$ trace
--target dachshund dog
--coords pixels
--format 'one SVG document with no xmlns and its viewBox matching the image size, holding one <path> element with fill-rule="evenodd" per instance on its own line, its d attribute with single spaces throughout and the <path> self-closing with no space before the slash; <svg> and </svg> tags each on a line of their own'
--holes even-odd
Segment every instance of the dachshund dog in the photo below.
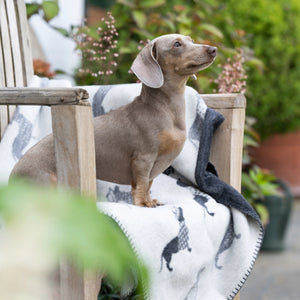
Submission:
<svg viewBox="0 0 300 300">
<path fill-rule="evenodd" d="M 182 150 L 186 137 L 185 110 L 185 99 L 184 95 L 186 83 L 189 77 L 210 65 L 215 59 L 218 48 L 207 45 L 195 44 L 190 37 L 177 34 L 170 34 L 156 38 L 143 48 L 134 61 L 131 68 L 142 83 L 141 93 L 130 103 L 106 114 L 94 118 L 94 126 L 96 154 L 96 171 L 97 179 L 123 184 L 131 184 L 132 189 L 133 203 L 141 206 L 154 207 L 160 203 L 156 200 L 151 199 L 149 192 L 153 179 L 169 166 Z M 25 177 L 40 183 L 52 183 L 57 181 L 53 136 L 49 135 L 34 146 L 19 160 L 12 172 L 11 176 Z"/>
</svg>

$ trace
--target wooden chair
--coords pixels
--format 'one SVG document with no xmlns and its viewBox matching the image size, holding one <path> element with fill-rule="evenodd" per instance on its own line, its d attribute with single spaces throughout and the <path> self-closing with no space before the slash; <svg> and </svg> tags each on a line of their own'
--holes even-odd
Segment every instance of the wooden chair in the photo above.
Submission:
<svg viewBox="0 0 300 300">
<path fill-rule="evenodd" d="M 96 198 L 95 171 L 95 157 L 91 107 L 86 100 L 89 96 L 85 90 L 78 88 L 46 88 L 40 89 L 27 87 L 33 75 L 33 67 L 28 25 L 24 0 L 0 0 L 0 141 L 8 123 L 12 118 L 16 105 L 46 105 L 51 106 L 56 158 L 57 162 L 58 183 L 75 188 Z M 242 145 L 246 102 L 244 96 L 237 94 L 215 94 L 213 95 L 202 95 L 207 105 L 223 114 L 225 121 L 217 131 L 213 139 L 211 158 L 222 179 L 240 191 L 241 176 Z M 61 266 L 61 299 L 96 299 L 100 286 L 100 279 L 90 274 L 78 274 L 69 262 L 65 261 Z"/>
</svg>

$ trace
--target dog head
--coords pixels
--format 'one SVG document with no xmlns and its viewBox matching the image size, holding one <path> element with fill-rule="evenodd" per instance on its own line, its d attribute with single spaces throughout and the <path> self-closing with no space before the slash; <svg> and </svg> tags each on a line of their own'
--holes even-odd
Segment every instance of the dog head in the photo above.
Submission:
<svg viewBox="0 0 300 300">
<path fill-rule="evenodd" d="M 184 77 L 187 78 L 195 73 L 208 67 L 215 59 L 217 52 L 217 48 L 207 45 L 195 44 L 190 37 L 177 34 L 171 34 L 158 37 L 145 46 L 133 62 L 131 69 L 140 80 L 146 85 L 153 88 L 159 88 L 164 84 L 164 80 L 167 78 L 176 82 L 176 79 Z"/>
</svg>

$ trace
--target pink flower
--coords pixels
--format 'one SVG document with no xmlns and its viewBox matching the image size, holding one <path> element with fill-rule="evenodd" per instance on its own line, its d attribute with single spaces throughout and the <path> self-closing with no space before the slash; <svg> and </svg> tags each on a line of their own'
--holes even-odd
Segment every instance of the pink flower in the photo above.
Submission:
<svg viewBox="0 0 300 300">
<path fill-rule="evenodd" d="M 93 77 L 97 78 L 97 82 L 94 83 L 100 83 L 100 77 L 104 76 L 110 76 L 118 65 L 116 59 L 120 55 L 117 52 L 117 47 L 118 41 L 117 39 L 118 33 L 114 25 L 115 21 L 116 22 L 110 11 L 108 12 L 106 18 L 102 18 L 101 22 L 96 31 L 96 35 L 88 27 L 83 24 L 77 27 L 75 32 L 73 38 L 77 45 L 76 49 L 81 53 L 82 61 L 82 66 L 78 72 L 84 75 L 88 74 Z"/>
<path fill-rule="evenodd" d="M 223 69 L 216 80 L 213 81 L 217 84 L 219 94 L 220 93 L 245 93 L 246 89 L 246 81 L 247 77 L 246 72 L 243 65 L 245 60 L 243 56 L 243 49 L 237 49 L 237 54 L 233 58 L 233 63 L 231 58 L 228 58 L 226 63 L 222 67 Z"/>
</svg>

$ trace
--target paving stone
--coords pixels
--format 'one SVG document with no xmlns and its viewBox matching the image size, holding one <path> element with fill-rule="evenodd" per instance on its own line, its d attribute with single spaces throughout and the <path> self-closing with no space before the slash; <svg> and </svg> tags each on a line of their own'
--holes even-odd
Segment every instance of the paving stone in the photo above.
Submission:
<svg viewBox="0 0 300 300">
<path fill-rule="evenodd" d="M 281 252 L 261 252 L 258 257 L 252 272 L 241 291 L 241 300 L 300 300 L 300 199 L 296 199 L 294 203 L 293 209 L 289 226 L 287 231 L 286 244 L 286 249 Z"/>
</svg>

